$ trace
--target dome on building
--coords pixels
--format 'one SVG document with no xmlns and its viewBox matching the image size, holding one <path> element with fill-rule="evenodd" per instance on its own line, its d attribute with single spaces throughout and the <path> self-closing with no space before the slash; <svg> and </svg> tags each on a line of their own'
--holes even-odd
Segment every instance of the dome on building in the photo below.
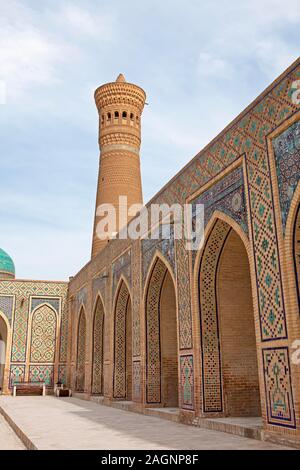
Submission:
<svg viewBox="0 0 300 470">
<path fill-rule="evenodd" d="M 15 272 L 15 268 L 14 263 L 10 256 L 3 250 L 0 247 L 0 277 L 2 277 L 2 274 L 7 275 L 13 276 L 14 278 Z"/>
</svg>

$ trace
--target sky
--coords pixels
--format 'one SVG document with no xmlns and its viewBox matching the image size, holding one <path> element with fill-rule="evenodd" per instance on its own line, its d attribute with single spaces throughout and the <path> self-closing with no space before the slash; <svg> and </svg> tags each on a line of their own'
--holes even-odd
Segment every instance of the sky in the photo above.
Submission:
<svg viewBox="0 0 300 470">
<path fill-rule="evenodd" d="M 98 117 L 93 96 L 94 90 L 103 83 L 113 81 L 122 72 L 128 81 L 138 84 L 146 91 L 148 104 L 143 112 L 141 160 L 144 201 L 148 201 L 157 191 L 299 56 L 300 0 L 291 0 L 287 3 L 282 0 L 141 0 L 42 0 L 0 0 L 0 247 L 9 253 L 15 262 L 17 278 L 26 279 L 66 280 L 77 272 L 90 259 L 99 152 L 98 145 Z"/>
</svg>

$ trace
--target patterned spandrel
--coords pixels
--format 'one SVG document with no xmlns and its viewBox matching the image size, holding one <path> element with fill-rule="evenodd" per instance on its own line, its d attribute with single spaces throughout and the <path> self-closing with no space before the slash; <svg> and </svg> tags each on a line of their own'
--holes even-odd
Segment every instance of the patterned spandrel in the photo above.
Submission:
<svg viewBox="0 0 300 470">
<path fill-rule="evenodd" d="M 12 320 L 13 310 L 14 297 L 12 296 L 4 296 L 0 295 L 0 309 L 2 313 L 6 316 L 8 320 L 10 325 L 11 325 Z"/>
<path fill-rule="evenodd" d="M 113 280 L 112 285 L 113 289 L 112 290 L 112 295 L 114 295 L 119 281 L 122 275 L 125 277 L 129 284 L 130 287 L 131 285 L 131 250 L 128 250 L 122 255 L 113 262 L 112 267 L 112 276 Z"/>
<path fill-rule="evenodd" d="M 52 306 L 55 311 L 59 314 L 60 308 L 60 299 L 55 299 L 43 297 L 39 298 L 32 298 L 31 303 L 31 312 L 37 308 L 39 306 L 46 303 Z"/>
<path fill-rule="evenodd" d="M 278 183 L 280 201 L 281 211 L 281 216 L 283 231 L 285 232 L 286 223 L 289 212 L 291 201 L 300 178 L 300 120 L 292 125 L 273 140 L 273 146 L 275 158 Z"/>
<path fill-rule="evenodd" d="M 162 225 L 153 231 L 152 239 L 144 239 L 141 241 L 142 251 L 142 263 L 143 283 L 145 282 L 149 267 L 152 261 L 155 254 L 156 250 L 162 253 L 162 254 L 170 264 L 175 274 L 175 252 L 174 229 L 174 224 L 169 224 L 171 225 L 165 224 L 167 225 Z"/>
</svg>

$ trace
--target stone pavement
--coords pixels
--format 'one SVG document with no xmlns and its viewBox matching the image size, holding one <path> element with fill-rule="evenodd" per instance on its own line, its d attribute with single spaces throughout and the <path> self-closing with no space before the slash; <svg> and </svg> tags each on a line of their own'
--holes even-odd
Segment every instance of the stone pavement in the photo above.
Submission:
<svg viewBox="0 0 300 470">
<path fill-rule="evenodd" d="M 37 449 L 45 450 L 76 449 L 105 449 L 109 450 L 122 449 L 164 450 L 181 449 L 186 450 L 219 449 L 285 449 L 273 444 L 215 431 L 180 424 L 154 417 L 121 410 L 74 398 L 36 397 L 22 397 L 0 396 L 0 406 Z"/>
<path fill-rule="evenodd" d="M 8 424 L 1 415 L 0 418 L 0 450 L 25 450 L 25 447 Z"/>
</svg>

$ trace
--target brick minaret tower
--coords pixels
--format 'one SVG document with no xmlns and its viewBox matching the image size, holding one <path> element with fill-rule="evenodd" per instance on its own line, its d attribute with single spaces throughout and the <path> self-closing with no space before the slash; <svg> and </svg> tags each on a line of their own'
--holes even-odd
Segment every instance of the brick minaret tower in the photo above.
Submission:
<svg viewBox="0 0 300 470">
<path fill-rule="evenodd" d="M 143 202 L 140 168 L 140 159 L 139 154 L 141 139 L 141 115 L 144 107 L 146 95 L 140 87 L 127 82 L 121 73 L 115 82 L 104 84 L 95 91 L 95 100 L 99 115 L 99 136 L 100 158 L 93 237 L 92 252 L 92 258 L 106 245 L 107 240 L 102 240 L 97 237 L 96 228 L 101 217 L 97 216 L 97 208 L 104 203 L 110 203 L 115 206 L 117 217 L 117 232 L 122 228 L 119 224 L 119 196 L 127 196 L 129 208 L 132 204 Z"/>
</svg>

